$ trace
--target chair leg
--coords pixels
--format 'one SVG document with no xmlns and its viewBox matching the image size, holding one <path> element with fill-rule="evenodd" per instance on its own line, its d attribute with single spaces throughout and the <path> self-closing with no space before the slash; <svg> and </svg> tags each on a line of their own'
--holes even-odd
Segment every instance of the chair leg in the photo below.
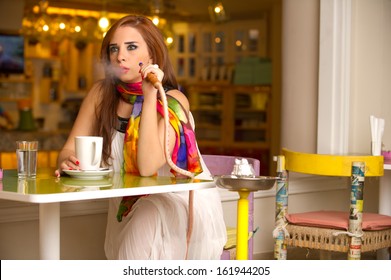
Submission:
<svg viewBox="0 0 391 280">
<path fill-rule="evenodd" d="M 280 177 L 277 181 L 276 188 L 275 216 L 275 228 L 273 232 L 274 242 L 274 259 L 279 260 L 287 260 L 287 246 L 285 240 L 287 234 L 289 234 L 286 230 L 287 221 L 286 220 L 286 215 L 288 212 L 288 178 L 289 176 L 288 171 L 285 170 L 285 158 L 282 156 L 277 156 L 277 177 Z"/>
<path fill-rule="evenodd" d="M 352 162 L 351 188 L 351 199 L 348 231 L 353 235 L 350 238 L 350 243 L 348 253 L 348 260 L 357 260 L 361 259 L 361 250 L 362 242 L 361 238 L 362 232 L 362 223 L 363 201 L 364 203 L 363 196 L 365 175 L 365 162 Z"/>
</svg>

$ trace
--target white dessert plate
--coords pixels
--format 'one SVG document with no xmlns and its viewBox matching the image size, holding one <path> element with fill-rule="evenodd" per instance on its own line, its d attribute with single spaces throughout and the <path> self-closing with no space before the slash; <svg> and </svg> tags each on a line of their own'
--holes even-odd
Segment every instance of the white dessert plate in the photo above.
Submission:
<svg viewBox="0 0 391 280">
<path fill-rule="evenodd" d="M 72 177 L 85 180 L 98 180 L 103 178 L 109 174 L 112 170 L 105 168 L 101 168 L 103 169 L 95 170 L 63 170 L 64 172 Z"/>
</svg>

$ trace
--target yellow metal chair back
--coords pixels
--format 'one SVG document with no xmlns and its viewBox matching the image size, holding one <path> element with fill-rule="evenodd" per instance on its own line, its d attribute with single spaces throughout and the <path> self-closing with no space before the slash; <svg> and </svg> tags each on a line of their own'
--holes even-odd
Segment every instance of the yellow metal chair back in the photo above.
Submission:
<svg viewBox="0 0 391 280">
<path fill-rule="evenodd" d="M 366 177 L 379 176 L 383 176 L 384 170 L 383 166 L 384 162 L 383 156 L 357 155 L 337 155 L 315 154 L 304 153 L 292 151 L 287 149 L 283 149 L 282 154 L 285 158 L 285 169 L 294 172 L 316 175 L 333 176 L 341 176 L 350 177 L 352 173 L 352 162 L 365 162 L 366 169 L 365 174 Z"/>
</svg>

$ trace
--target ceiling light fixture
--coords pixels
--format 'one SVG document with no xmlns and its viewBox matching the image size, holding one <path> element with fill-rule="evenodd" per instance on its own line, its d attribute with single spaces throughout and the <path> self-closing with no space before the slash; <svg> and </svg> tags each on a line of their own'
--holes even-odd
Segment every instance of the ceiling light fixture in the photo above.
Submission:
<svg viewBox="0 0 391 280">
<path fill-rule="evenodd" d="M 213 22 L 220 23 L 228 20 L 228 16 L 227 15 L 224 7 L 222 2 L 220 1 L 216 1 L 208 7 L 210 17 L 212 21 Z"/>
<path fill-rule="evenodd" d="M 106 7 L 106 1 L 104 1 L 103 4 L 103 8 L 101 14 L 101 16 L 98 21 L 98 24 L 103 33 L 105 33 L 107 30 L 110 24 L 110 22 L 107 16 Z"/>
<path fill-rule="evenodd" d="M 106 31 L 109 26 L 109 20 L 102 12 L 102 16 L 99 20 L 98 23 L 99 27 L 103 30 L 101 31 Z"/>
<path fill-rule="evenodd" d="M 155 16 L 152 18 L 152 22 L 153 22 L 155 26 L 158 26 L 160 21 L 159 16 Z"/>
<path fill-rule="evenodd" d="M 29 7 L 25 11 L 20 32 L 27 39 L 29 44 L 34 45 L 40 43 L 53 41 L 58 42 L 65 40 L 72 40 L 79 46 L 84 46 L 90 42 L 100 42 L 108 30 L 112 20 L 117 20 L 128 14 L 112 12 L 107 11 L 104 1 L 101 11 L 76 9 L 49 6 L 49 0 L 40 0 L 38 4 Z M 154 6 L 150 8 L 153 12 L 151 18 L 156 26 L 161 30 L 165 38 L 167 46 L 172 46 L 174 41 L 173 37 L 172 26 L 168 23 L 167 19 L 163 17 L 162 0 L 150 0 Z"/>
</svg>

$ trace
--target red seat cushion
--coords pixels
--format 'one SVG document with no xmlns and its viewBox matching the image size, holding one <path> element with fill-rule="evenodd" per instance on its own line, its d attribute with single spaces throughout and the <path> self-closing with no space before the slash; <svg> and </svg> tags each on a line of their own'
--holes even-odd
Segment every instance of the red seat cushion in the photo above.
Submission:
<svg viewBox="0 0 391 280">
<path fill-rule="evenodd" d="M 349 218 L 349 213 L 340 211 L 315 211 L 313 212 L 306 212 L 302 213 L 288 214 L 286 218 L 290 223 L 299 225 L 308 226 L 341 229 L 348 230 Z M 381 230 L 391 228 L 391 216 L 384 215 L 373 213 L 363 213 L 363 219 L 362 230 Z"/>
</svg>

